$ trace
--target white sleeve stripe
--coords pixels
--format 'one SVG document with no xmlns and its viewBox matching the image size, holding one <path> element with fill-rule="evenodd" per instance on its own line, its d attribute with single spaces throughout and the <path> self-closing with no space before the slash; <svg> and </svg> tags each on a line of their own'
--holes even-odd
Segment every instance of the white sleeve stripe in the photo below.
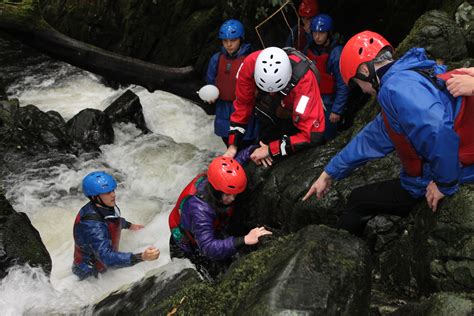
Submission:
<svg viewBox="0 0 474 316">
<path fill-rule="evenodd" d="M 240 127 L 235 127 L 231 126 L 230 129 L 230 131 L 237 131 L 242 134 L 246 134 L 245 133 L 246 130 L 244 128 Z"/>
<path fill-rule="evenodd" d="M 304 95 L 302 95 L 300 99 L 296 108 L 296 112 L 300 114 L 304 114 L 306 108 L 309 100 L 309 97 Z"/>
</svg>

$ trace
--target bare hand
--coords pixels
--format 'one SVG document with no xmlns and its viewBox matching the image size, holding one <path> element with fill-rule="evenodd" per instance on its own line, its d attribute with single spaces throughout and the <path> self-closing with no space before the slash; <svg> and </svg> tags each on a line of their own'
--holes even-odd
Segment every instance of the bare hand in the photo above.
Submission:
<svg viewBox="0 0 474 316">
<path fill-rule="evenodd" d="M 144 225 L 138 224 L 131 224 L 129 228 L 129 230 L 136 231 L 137 231 L 144 228 Z"/>
<path fill-rule="evenodd" d="M 222 155 L 225 157 L 235 158 L 233 157 L 236 155 L 237 151 L 237 146 L 233 145 L 230 145 L 227 149 L 225 153 Z"/>
<path fill-rule="evenodd" d="M 244 241 L 246 245 L 253 245 L 258 243 L 259 241 L 259 237 L 266 235 L 270 235 L 273 233 L 263 228 L 265 227 L 258 227 L 253 229 L 244 237 Z"/>
<path fill-rule="evenodd" d="M 144 252 L 142 254 L 142 260 L 147 261 L 152 261 L 158 259 L 160 252 L 156 247 L 151 246 L 147 248 L 146 248 Z"/>
<path fill-rule="evenodd" d="M 452 74 L 450 79 L 445 82 L 449 91 L 454 97 L 463 96 L 470 96 L 474 95 L 474 76 L 466 74 Z"/>
<path fill-rule="evenodd" d="M 335 123 L 339 122 L 341 118 L 341 115 L 335 113 L 331 113 L 329 117 L 330 122 Z"/>
<path fill-rule="evenodd" d="M 323 171 L 319 177 L 313 184 L 306 194 L 303 198 L 303 201 L 307 200 L 310 197 L 315 194 L 316 194 L 317 198 L 320 199 L 324 197 L 329 191 L 332 183 L 332 179 L 330 175 L 324 171 Z"/>
<path fill-rule="evenodd" d="M 268 167 L 272 165 L 273 160 L 270 155 L 269 152 L 269 146 L 260 141 L 260 147 L 254 150 L 250 157 L 257 165 L 261 165 L 262 164 L 266 167 Z"/>
<path fill-rule="evenodd" d="M 438 204 L 441 199 L 445 197 L 445 195 L 439 191 L 438 187 L 434 181 L 431 181 L 428 185 L 426 189 L 426 193 L 425 195 L 429 208 L 431 208 L 433 212 L 436 212 Z"/>
</svg>

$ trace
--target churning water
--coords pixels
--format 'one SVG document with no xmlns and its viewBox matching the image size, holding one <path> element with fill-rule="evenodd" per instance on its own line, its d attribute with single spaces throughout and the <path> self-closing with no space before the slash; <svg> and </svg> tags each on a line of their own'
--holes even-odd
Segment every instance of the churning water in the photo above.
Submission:
<svg viewBox="0 0 474 316">
<path fill-rule="evenodd" d="M 34 104 L 43 111 L 56 110 L 67 120 L 85 108 L 104 109 L 128 88 L 139 96 L 147 125 L 154 132 L 145 136 L 131 124 L 114 125 L 115 143 L 101 147 L 102 155 L 43 155 L 31 161 L 21 170 L 3 179 L 3 185 L 8 199 L 16 211 L 26 213 L 38 231 L 52 258 L 53 267 L 50 279 L 39 269 L 26 266 L 18 266 L 11 269 L 7 277 L 0 281 L 0 315 L 66 313 L 78 314 L 82 307 L 91 304 L 124 285 L 141 279 L 147 271 L 166 265 L 163 269 L 170 273 L 179 271 L 189 263 L 180 261 L 170 263 L 168 244 L 169 236 L 168 215 L 182 189 L 197 173 L 204 170 L 212 158 L 225 150 L 222 141 L 213 134 L 213 118 L 192 103 L 168 93 L 158 91 L 152 94 L 140 87 L 135 86 L 114 90 L 103 85 L 97 76 L 33 52 L 25 53 L 28 49 L 15 42 L 14 48 L 0 38 L 0 46 L 4 54 L 0 53 L 4 77 L 9 79 L 7 91 L 9 98 L 18 98 L 21 105 Z M 117 203 L 126 219 L 134 223 L 144 224 L 145 228 L 137 232 L 123 231 L 120 247 L 121 251 L 139 252 L 152 244 L 162 251 L 158 261 L 144 262 L 131 267 L 108 271 L 97 279 L 92 278 L 79 282 L 71 271 L 73 252 L 72 225 L 77 212 L 87 201 L 80 190 L 82 177 L 93 170 L 105 170 L 113 174 L 119 183 L 117 190 Z M 22 59 L 12 59 L 11 54 L 5 55 L 8 49 Z"/>
</svg>

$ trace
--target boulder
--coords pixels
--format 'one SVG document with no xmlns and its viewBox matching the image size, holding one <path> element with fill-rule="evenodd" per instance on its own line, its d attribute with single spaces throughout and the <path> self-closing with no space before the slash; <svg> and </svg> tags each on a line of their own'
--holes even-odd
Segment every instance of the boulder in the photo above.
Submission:
<svg viewBox="0 0 474 316">
<path fill-rule="evenodd" d="M 101 145 L 114 143 L 114 133 L 111 121 L 105 113 L 99 110 L 93 109 L 85 109 L 81 111 L 67 122 L 66 127 L 68 135 L 85 151 L 98 151 Z"/>
<path fill-rule="evenodd" d="M 412 47 L 423 47 L 433 59 L 438 59 L 445 62 L 456 61 L 468 57 L 468 52 L 465 39 L 462 31 L 450 16 L 445 12 L 436 10 L 432 10 L 425 13 L 418 19 L 408 35 L 400 44 L 397 49 L 397 56 L 401 56 Z"/>
<path fill-rule="evenodd" d="M 252 253 L 233 263 L 228 272 L 215 284 L 200 283 L 187 287 L 169 299 L 161 302 L 156 302 L 143 312 L 147 315 L 163 315 L 177 307 L 180 315 L 273 315 L 277 314 L 326 315 L 330 314 L 347 315 L 368 315 L 371 277 L 369 253 L 363 241 L 344 232 L 335 230 L 322 226 L 309 226 L 297 233 L 269 242 L 265 248 Z"/>
<path fill-rule="evenodd" d="M 455 14 L 455 20 L 457 24 L 461 29 L 464 35 L 469 53 L 469 57 L 474 55 L 474 1 L 464 1 L 458 8 Z"/>
<path fill-rule="evenodd" d="M 107 107 L 103 112 L 108 116 L 112 123 L 116 123 L 120 122 L 127 123 L 131 123 L 135 124 L 137 128 L 143 131 L 144 134 L 152 132 L 147 128 L 140 101 L 138 96 L 130 90 L 127 90 L 118 98 Z"/>
<path fill-rule="evenodd" d="M 8 272 L 8 268 L 17 265 L 29 264 L 31 266 L 40 266 L 48 274 L 51 272 L 52 262 L 49 254 L 41 239 L 40 235 L 31 223 L 27 215 L 23 213 L 16 212 L 8 202 L 3 194 L 0 194 L 0 279 L 4 277 Z"/>
<path fill-rule="evenodd" d="M 473 315 L 474 311 L 474 297 L 471 296 L 453 293 L 440 292 L 432 295 L 428 298 L 424 299 L 417 303 L 410 303 L 389 314 L 391 316 L 415 316 L 419 315 L 430 316 L 447 315 L 466 316 Z"/>
</svg>

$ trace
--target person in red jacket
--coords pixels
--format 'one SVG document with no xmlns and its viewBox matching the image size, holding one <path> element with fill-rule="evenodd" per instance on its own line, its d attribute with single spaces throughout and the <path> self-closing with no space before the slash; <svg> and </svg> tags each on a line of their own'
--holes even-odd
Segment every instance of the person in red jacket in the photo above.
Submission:
<svg viewBox="0 0 474 316">
<path fill-rule="evenodd" d="M 229 146 L 224 155 L 230 157 L 234 157 L 245 133 L 247 125 L 254 111 L 261 123 L 260 142 L 260 147 L 255 150 L 251 156 L 252 160 L 258 165 L 270 166 L 274 158 L 289 155 L 304 148 L 321 144 L 325 127 L 324 111 L 317 80 L 317 70 L 313 63 L 303 54 L 293 49 L 282 50 L 276 47 L 270 47 L 251 54 L 245 58 L 237 74 L 235 109 L 230 118 Z"/>
</svg>

